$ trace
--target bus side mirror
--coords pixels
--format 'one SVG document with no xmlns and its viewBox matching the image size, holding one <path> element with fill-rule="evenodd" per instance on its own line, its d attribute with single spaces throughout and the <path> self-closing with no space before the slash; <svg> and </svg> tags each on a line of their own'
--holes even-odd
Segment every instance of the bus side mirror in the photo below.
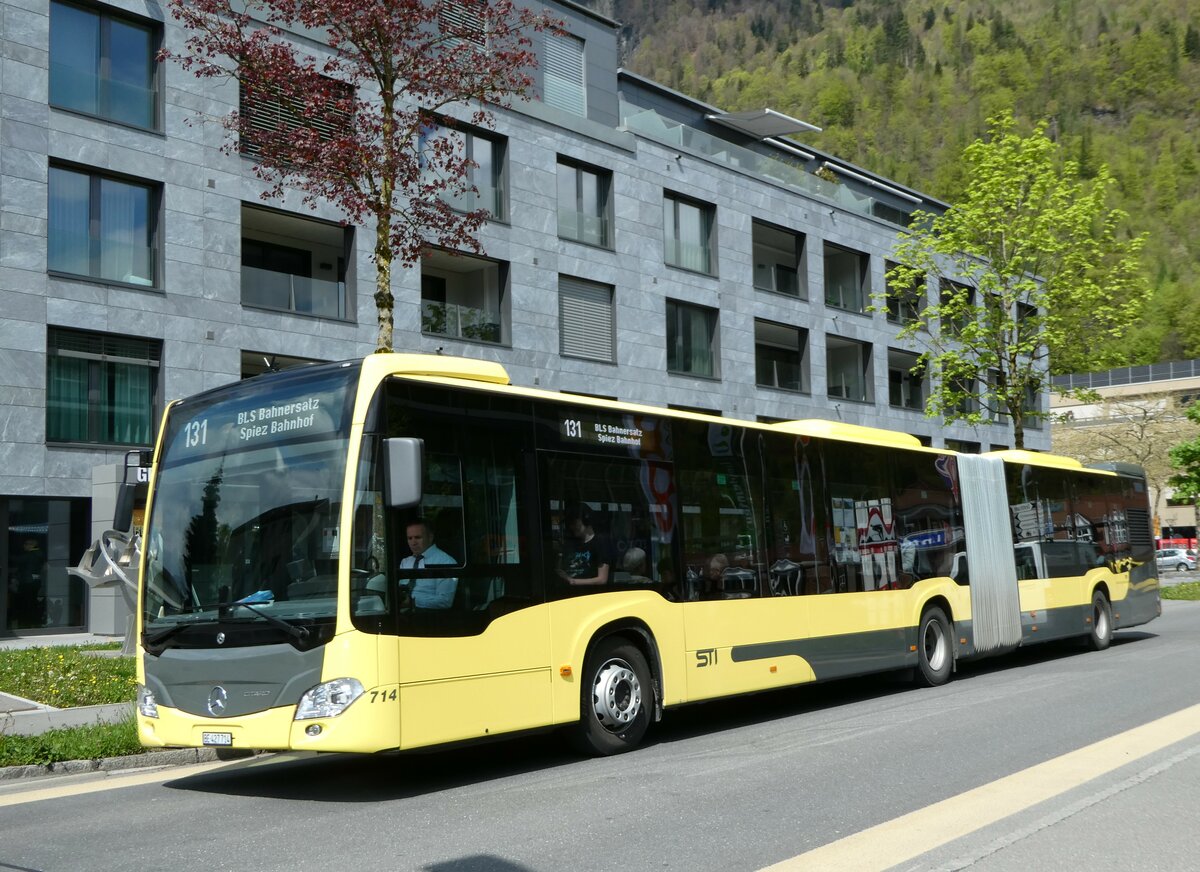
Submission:
<svg viewBox="0 0 1200 872">
<path fill-rule="evenodd" d="M 398 437 L 384 440 L 385 488 L 385 501 L 390 508 L 404 508 L 417 505 L 421 502 L 423 494 L 423 439 L 410 437 Z"/>
<path fill-rule="evenodd" d="M 135 485 L 124 481 L 118 488 L 113 523 L 113 529 L 122 532 L 128 532 L 132 529 L 135 497 Z"/>
<path fill-rule="evenodd" d="M 122 471 L 122 480 L 118 486 L 113 523 L 113 529 L 122 532 L 131 532 L 135 505 L 136 491 L 142 471 L 150 465 L 152 458 L 151 453 L 135 449 L 126 453 Z M 130 482 L 131 470 L 134 480 Z"/>
</svg>

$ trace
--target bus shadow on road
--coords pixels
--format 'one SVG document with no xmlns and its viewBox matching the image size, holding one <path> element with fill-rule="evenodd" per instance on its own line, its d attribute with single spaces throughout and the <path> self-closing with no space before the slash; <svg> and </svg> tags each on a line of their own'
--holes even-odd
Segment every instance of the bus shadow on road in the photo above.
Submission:
<svg viewBox="0 0 1200 872">
<path fill-rule="evenodd" d="M 418 797 L 522 775 L 587 764 L 605 765 L 605 761 L 589 761 L 568 748 L 558 732 L 542 732 L 426 751 L 376 754 L 266 755 L 165 783 L 171 789 L 226 795 L 328 803 L 369 803 Z M 844 679 L 689 705 L 674 709 L 650 731 L 643 751 L 668 750 L 676 743 L 853 705 L 902 696 L 913 688 L 910 672 L 900 671 Z M 1007 655 L 961 664 L 949 687 L 994 674 L 1058 662 L 1090 653 L 1074 639 L 1022 648 Z M 1114 649 L 1159 637 L 1142 630 L 1117 632 L 1111 644 Z"/>
</svg>

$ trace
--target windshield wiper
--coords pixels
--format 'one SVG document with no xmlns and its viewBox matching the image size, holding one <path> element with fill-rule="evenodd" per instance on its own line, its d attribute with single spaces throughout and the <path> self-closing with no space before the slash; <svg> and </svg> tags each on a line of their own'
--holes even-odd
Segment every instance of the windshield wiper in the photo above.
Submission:
<svg viewBox="0 0 1200 872">
<path fill-rule="evenodd" d="M 230 607 L 235 606 L 246 608 L 265 619 L 269 624 L 283 630 L 290 636 L 298 640 L 305 640 L 310 632 L 305 628 L 296 626 L 266 612 L 256 606 L 242 601 L 226 604 Z"/>
<path fill-rule="evenodd" d="M 264 619 L 267 623 L 282 630 L 294 639 L 303 640 L 308 638 L 309 632 L 306 628 L 298 627 L 251 604 L 243 601 L 223 601 L 218 603 L 198 604 L 185 614 L 193 614 L 209 610 L 217 610 L 217 616 L 206 620 L 199 618 L 178 623 L 144 639 L 146 644 L 153 646 L 167 639 L 182 629 L 204 623 L 212 623 L 229 616 L 231 610 L 238 607 L 245 608 Z"/>
</svg>

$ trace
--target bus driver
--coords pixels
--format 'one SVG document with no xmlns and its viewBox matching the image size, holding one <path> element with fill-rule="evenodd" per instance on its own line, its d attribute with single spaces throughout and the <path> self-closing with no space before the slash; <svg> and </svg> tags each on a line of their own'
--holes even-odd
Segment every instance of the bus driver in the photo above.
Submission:
<svg viewBox="0 0 1200 872">
<path fill-rule="evenodd" d="M 410 569 L 421 569 L 427 566 L 442 565 L 456 565 L 457 561 L 434 544 L 434 536 L 430 523 L 423 518 L 416 518 L 408 523 L 406 531 L 407 541 L 412 554 L 402 559 L 400 565 L 401 570 Z M 452 606 L 457 586 L 457 578 L 416 578 L 410 592 L 411 604 L 418 609 L 447 609 Z"/>
</svg>

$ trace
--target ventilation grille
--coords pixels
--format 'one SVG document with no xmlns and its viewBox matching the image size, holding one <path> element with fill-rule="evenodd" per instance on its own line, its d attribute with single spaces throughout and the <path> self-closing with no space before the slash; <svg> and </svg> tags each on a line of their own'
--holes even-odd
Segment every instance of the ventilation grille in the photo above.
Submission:
<svg viewBox="0 0 1200 872">
<path fill-rule="evenodd" d="M 1126 515 L 1129 531 L 1129 537 L 1131 545 L 1147 548 L 1153 548 L 1153 534 L 1148 510 L 1137 508 L 1126 508 Z"/>
</svg>

